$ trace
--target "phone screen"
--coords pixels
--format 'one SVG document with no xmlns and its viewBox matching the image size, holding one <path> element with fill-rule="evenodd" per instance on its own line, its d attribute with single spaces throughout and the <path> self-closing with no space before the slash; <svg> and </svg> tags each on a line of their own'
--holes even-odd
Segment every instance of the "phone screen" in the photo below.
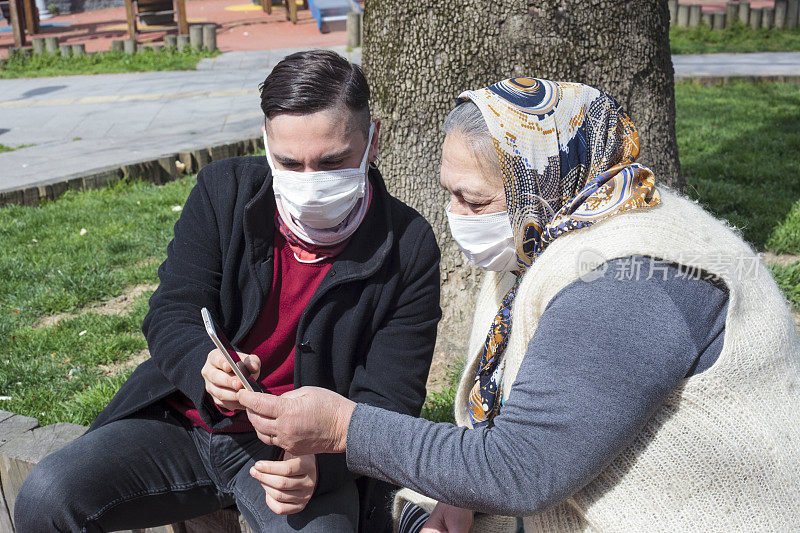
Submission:
<svg viewBox="0 0 800 533">
<path fill-rule="evenodd" d="M 256 390 L 248 381 L 242 372 L 237 363 L 239 359 L 237 352 L 228 340 L 221 329 L 217 328 L 207 308 L 201 308 L 201 314 L 207 333 L 215 345 L 223 354 L 226 358 L 229 364 L 243 385 L 245 389 L 254 392 L 261 392 L 260 390 Z"/>
</svg>

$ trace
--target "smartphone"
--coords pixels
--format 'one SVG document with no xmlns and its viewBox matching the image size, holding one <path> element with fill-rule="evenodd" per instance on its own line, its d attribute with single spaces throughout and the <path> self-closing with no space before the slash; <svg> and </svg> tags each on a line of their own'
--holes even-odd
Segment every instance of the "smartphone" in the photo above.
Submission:
<svg viewBox="0 0 800 533">
<path fill-rule="evenodd" d="M 248 379 L 243 373 L 233 357 L 239 358 L 235 349 L 228 340 L 221 329 L 217 329 L 208 309 L 204 307 L 201 310 L 201 314 L 207 333 L 215 345 L 222 353 L 245 389 L 254 392 L 262 392 L 256 383 Z"/>
</svg>

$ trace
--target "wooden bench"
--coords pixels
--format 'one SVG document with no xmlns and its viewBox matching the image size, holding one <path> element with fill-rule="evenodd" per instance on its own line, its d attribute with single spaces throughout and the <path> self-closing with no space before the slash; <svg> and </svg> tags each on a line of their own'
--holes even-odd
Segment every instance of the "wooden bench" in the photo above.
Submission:
<svg viewBox="0 0 800 533">
<path fill-rule="evenodd" d="M 13 533 L 13 513 L 16 496 L 26 476 L 39 461 L 49 454 L 59 449 L 85 433 L 88 428 L 75 424 L 61 423 L 40 427 L 37 419 L 0 410 L 0 532 Z M 174 524 L 142 530 L 133 530 L 126 533 L 251 533 L 251 529 L 235 509 L 227 508 L 202 517 Z"/>
</svg>

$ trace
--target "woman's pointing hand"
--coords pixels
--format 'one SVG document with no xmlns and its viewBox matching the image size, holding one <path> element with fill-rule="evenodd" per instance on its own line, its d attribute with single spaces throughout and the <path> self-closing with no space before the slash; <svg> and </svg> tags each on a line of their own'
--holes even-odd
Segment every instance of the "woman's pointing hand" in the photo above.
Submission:
<svg viewBox="0 0 800 533">
<path fill-rule="evenodd" d="M 278 396 L 241 390 L 237 394 L 239 403 L 247 409 L 247 414 L 260 439 L 265 443 L 278 446 L 297 456 L 301 455 L 323 453 L 343 453 L 346 449 L 347 431 L 352 413 L 355 408 L 356 403 L 330 390 L 316 387 L 303 387 Z"/>
</svg>

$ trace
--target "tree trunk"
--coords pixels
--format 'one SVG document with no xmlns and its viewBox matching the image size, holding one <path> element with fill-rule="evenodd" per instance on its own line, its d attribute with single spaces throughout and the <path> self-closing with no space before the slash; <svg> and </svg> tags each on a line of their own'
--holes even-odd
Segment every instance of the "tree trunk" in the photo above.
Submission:
<svg viewBox="0 0 800 533">
<path fill-rule="evenodd" d="M 442 301 L 444 313 L 437 350 L 438 359 L 463 355 L 470 326 L 479 271 L 468 266 L 449 235 L 444 209 L 448 197 L 440 186 L 438 176 L 442 139 L 441 124 L 462 90 L 481 88 L 508 77 L 523 76 L 585 83 L 607 92 L 623 105 L 637 126 L 643 146 L 639 161 L 653 169 L 657 181 L 682 189 L 684 185 L 678 158 L 675 131 L 674 81 L 669 46 L 669 14 L 666 0 L 635 2 L 623 0 L 592 2 L 581 0 L 426 0 L 411 2 L 392 0 L 367 0 L 365 9 L 363 63 L 372 93 L 372 113 L 383 121 L 381 154 L 383 171 L 390 191 L 423 214 L 433 226 L 442 249 Z"/>
</svg>

